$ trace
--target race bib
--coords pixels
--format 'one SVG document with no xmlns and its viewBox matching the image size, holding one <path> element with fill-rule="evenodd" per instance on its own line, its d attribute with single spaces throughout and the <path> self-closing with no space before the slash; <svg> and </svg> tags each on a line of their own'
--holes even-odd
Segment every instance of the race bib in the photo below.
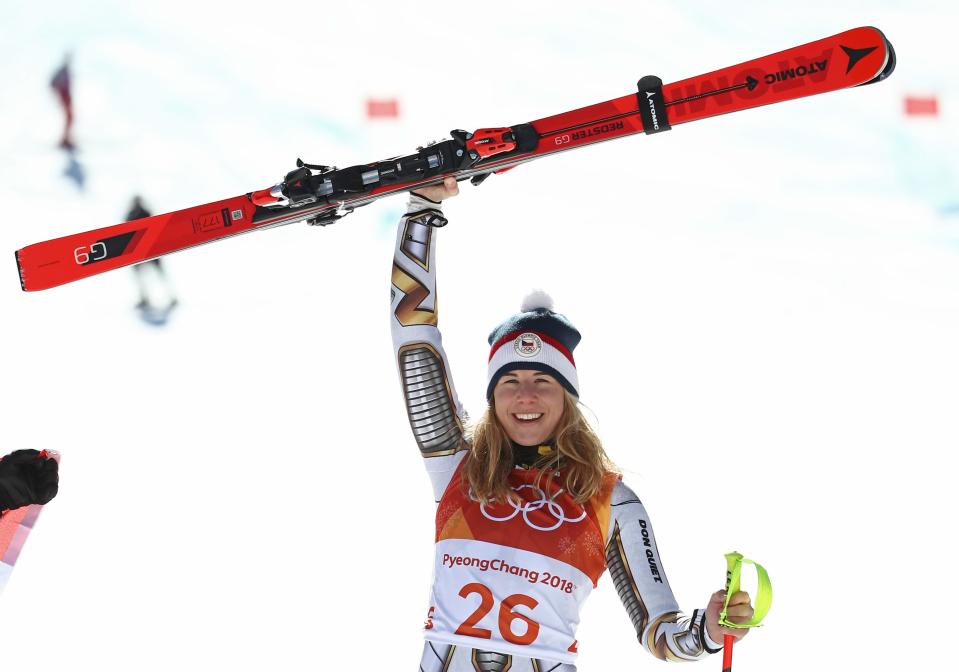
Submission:
<svg viewBox="0 0 959 672">
<path fill-rule="evenodd" d="M 579 621 L 580 606 L 593 588 L 592 580 L 576 568 L 547 556 L 523 550 L 475 540 L 450 539 L 438 542 L 430 607 L 424 634 L 427 639 L 468 647 L 492 650 L 522 656 L 573 663 L 576 653 L 575 631 Z"/>
<path fill-rule="evenodd" d="M 575 632 L 579 622 L 579 609 L 605 569 L 605 536 L 609 521 L 609 497 L 616 476 L 610 476 L 599 493 L 582 505 L 564 490 L 558 477 L 541 478 L 536 470 L 514 469 L 509 478 L 512 494 L 508 500 L 484 505 L 472 497 L 458 473 L 442 496 L 436 518 L 436 549 L 430 607 L 424 635 L 430 640 L 517 655 L 571 663 L 576 655 Z"/>
</svg>

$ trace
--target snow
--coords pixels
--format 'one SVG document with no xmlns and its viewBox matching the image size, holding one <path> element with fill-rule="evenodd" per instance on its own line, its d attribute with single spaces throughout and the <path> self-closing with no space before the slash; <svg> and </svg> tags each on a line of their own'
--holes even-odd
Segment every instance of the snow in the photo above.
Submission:
<svg viewBox="0 0 959 672">
<path fill-rule="evenodd" d="M 165 261 L 181 301 L 168 326 L 158 330 L 138 321 L 133 273 L 125 269 L 40 293 L 21 293 L 11 252 L 29 243 L 121 221 L 134 192 L 158 213 L 270 186 L 302 159 L 344 166 L 402 154 L 453 129 L 508 125 L 622 95 L 645 73 L 673 81 L 865 24 L 882 28 L 898 50 L 899 68 L 888 82 L 679 127 L 669 133 L 608 143 L 518 168 L 464 192 L 445 207 L 451 223 L 439 235 L 441 323 L 459 394 L 474 416 L 482 412 L 488 334 L 533 287 L 544 287 L 584 335 L 576 354 L 583 394 L 610 452 L 651 513 L 666 573 L 684 610 L 700 607 L 724 581 L 724 553 L 736 549 L 768 568 L 776 593 L 767 624 L 736 648 L 736 669 L 874 668 L 947 669 L 949 652 L 903 626 L 916 619 L 934 632 L 958 597 L 949 534 L 959 439 L 959 222 L 956 218 L 956 60 L 944 55 L 958 14 L 952 3 L 830 2 L 703 7 L 703 3 L 417 3 L 298 4 L 275 9 L 249 2 L 7 2 L 0 12 L 0 143 L 1 247 L 10 256 L 2 283 L 2 453 L 25 447 L 62 450 L 62 488 L 35 526 L 0 602 L 3 670 L 336 669 L 416 667 L 430 576 L 433 503 L 408 427 L 392 360 L 387 313 L 394 222 L 401 199 L 379 202 L 326 229 L 292 225 L 184 252 Z M 585 607 L 579 633 L 582 671 L 650 665 L 607 578 Z M 55 146 L 63 119 L 47 82 L 67 50 L 73 51 L 76 135 L 88 185 L 82 193 L 62 175 L 67 159 Z M 940 96 L 938 120 L 904 119 L 901 97 L 916 91 Z M 365 100 L 399 97 L 401 120 L 365 122 Z"/>
</svg>

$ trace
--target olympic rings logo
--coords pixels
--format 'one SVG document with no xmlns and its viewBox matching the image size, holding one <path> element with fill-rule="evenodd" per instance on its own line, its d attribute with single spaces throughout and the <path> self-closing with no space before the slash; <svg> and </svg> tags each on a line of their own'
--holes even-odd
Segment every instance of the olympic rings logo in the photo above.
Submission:
<svg viewBox="0 0 959 672">
<path fill-rule="evenodd" d="M 530 527 L 539 531 L 551 531 L 557 529 L 564 523 L 574 523 L 582 521 L 586 516 L 586 512 L 584 508 L 578 517 L 572 518 L 566 517 L 565 512 L 561 506 L 553 500 L 564 491 L 559 490 L 549 498 L 542 489 L 530 484 L 525 484 L 513 489 L 517 492 L 527 489 L 534 490 L 538 495 L 538 500 L 524 502 L 520 504 L 510 499 L 506 501 L 513 509 L 510 514 L 502 517 L 495 516 L 488 512 L 484 504 L 480 505 L 481 512 L 489 520 L 496 522 L 504 522 L 512 519 L 521 513 L 524 521 Z M 545 508 L 557 521 L 549 526 L 538 525 L 530 519 L 529 513 Z"/>
</svg>

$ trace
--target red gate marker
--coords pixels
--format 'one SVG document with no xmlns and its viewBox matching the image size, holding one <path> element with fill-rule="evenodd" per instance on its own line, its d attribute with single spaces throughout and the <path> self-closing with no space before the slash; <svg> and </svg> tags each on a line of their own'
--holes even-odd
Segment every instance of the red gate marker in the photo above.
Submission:
<svg viewBox="0 0 959 672">
<path fill-rule="evenodd" d="M 938 116 L 938 100 L 936 96 L 919 96 L 907 95 L 904 99 L 904 111 L 907 116 Z"/>
</svg>

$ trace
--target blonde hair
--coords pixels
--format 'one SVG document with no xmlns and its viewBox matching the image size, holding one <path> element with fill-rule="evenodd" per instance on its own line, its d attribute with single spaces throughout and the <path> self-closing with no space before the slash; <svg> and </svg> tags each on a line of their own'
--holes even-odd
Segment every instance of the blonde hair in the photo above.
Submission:
<svg viewBox="0 0 959 672">
<path fill-rule="evenodd" d="M 540 458 L 533 466 L 540 470 L 536 482 L 537 486 L 554 472 L 559 471 L 563 476 L 565 490 L 571 494 L 578 503 L 583 504 L 600 491 L 607 476 L 618 472 L 606 453 L 600 440 L 580 410 L 577 399 L 565 391 L 563 411 L 551 442 L 555 450 Z M 513 495 L 507 479 L 515 465 L 512 442 L 496 415 L 494 401 L 490 400 L 487 410 L 469 431 L 467 442 L 469 451 L 462 468 L 464 485 L 468 485 L 474 497 L 483 504 L 505 501 Z"/>
</svg>

